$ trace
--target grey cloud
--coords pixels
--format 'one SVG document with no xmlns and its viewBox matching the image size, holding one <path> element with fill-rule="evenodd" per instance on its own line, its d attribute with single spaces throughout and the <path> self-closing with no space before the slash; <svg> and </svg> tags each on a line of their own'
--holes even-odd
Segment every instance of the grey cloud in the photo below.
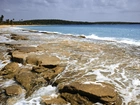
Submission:
<svg viewBox="0 0 140 105">
<path fill-rule="evenodd" d="M 93 21 L 109 21 L 107 20 L 114 21 L 125 21 L 123 20 L 130 21 L 140 21 L 140 19 L 137 18 L 140 17 L 140 8 L 139 3 L 140 5 L 140 0 L 0 0 L 0 13 L 5 15 L 8 17 L 12 17 L 29 19 L 38 18 L 54 18 L 70 20 L 74 20 Z M 133 16 L 133 17 L 131 16 L 132 14 Z"/>
</svg>

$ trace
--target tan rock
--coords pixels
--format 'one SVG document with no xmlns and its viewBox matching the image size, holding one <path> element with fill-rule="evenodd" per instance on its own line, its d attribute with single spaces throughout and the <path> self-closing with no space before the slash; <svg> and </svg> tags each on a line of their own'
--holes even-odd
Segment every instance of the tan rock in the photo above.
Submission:
<svg viewBox="0 0 140 105">
<path fill-rule="evenodd" d="M 17 51 L 13 51 L 12 54 L 12 61 L 20 63 L 25 64 L 26 59 L 27 55 L 27 53 Z"/>
<path fill-rule="evenodd" d="M 0 75 L 1 75 L 5 78 L 9 78 L 7 79 L 13 78 L 18 71 L 19 69 L 19 67 L 18 63 L 13 62 L 8 64 L 0 71 Z"/>
<path fill-rule="evenodd" d="M 102 83 L 101 85 L 93 84 L 83 84 L 76 82 L 74 83 L 73 83 L 69 85 L 64 86 L 61 90 L 60 88 L 60 93 L 71 93 L 80 94 L 82 96 L 86 96 L 88 99 L 89 100 L 92 102 L 99 102 L 105 104 L 110 104 L 114 103 L 116 105 L 120 105 L 121 101 L 121 99 L 115 90 L 114 87 L 108 84 Z"/>
<path fill-rule="evenodd" d="M 43 86 L 47 85 L 47 81 L 42 77 L 41 77 L 38 75 L 37 75 L 34 73 L 28 70 L 24 70 L 26 71 L 21 71 L 20 73 L 16 75 L 16 78 L 15 78 L 17 82 L 18 82 L 25 88 L 27 92 L 26 97 L 30 96 L 35 90 L 42 86 Z"/>
<path fill-rule="evenodd" d="M 53 98 L 50 100 L 45 99 L 45 97 L 42 97 L 42 102 L 41 103 L 46 105 L 50 105 L 54 104 L 59 105 L 64 105 L 68 103 L 62 98 L 61 97 Z"/>
<path fill-rule="evenodd" d="M 32 86 L 32 80 L 34 77 L 34 76 L 29 70 L 28 72 L 26 71 L 27 72 L 22 72 L 17 75 L 16 76 L 16 81 L 18 81 L 26 90 L 30 90 Z"/>
<path fill-rule="evenodd" d="M 54 56 L 50 56 L 46 54 L 42 54 L 44 55 L 39 55 L 38 58 L 38 65 L 46 66 L 51 65 L 59 65 L 60 63 L 60 59 Z"/>
<path fill-rule="evenodd" d="M 28 54 L 30 55 L 26 58 L 26 62 L 29 64 L 31 64 L 43 66 L 54 66 L 60 64 L 60 59 L 54 56 L 50 56 L 46 54 L 39 55 L 33 54 Z"/>
<path fill-rule="evenodd" d="M 16 72 L 19 68 L 19 67 L 18 63 L 12 62 L 8 64 L 2 69 L 2 73 L 4 74 L 8 74 Z"/>
<path fill-rule="evenodd" d="M 16 47 L 15 49 L 19 51 L 20 52 L 28 53 L 32 52 L 36 52 L 36 50 L 37 52 L 36 47 Z"/>
<path fill-rule="evenodd" d="M 18 85 L 13 85 L 5 88 L 6 92 L 6 94 L 10 96 L 19 95 L 22 93 L 22 88 Z"/>
<path fill-rule="evenodd" d="M 47 71 L 41 72 L 41 74 L 40 75 L 45 78 L 45 79 L 50 81 L 51 80 L 53 79 L 60 73 L 64 70 L 64 67 L 58 66 L 57 67 L 52 69 L 48 69 Z"/>
<path fill-rule="evenodd" d="M 28 38 L 27 37 L 14 34 L 11 34 L 11 39 L 18 40 L 28 40 Z"/>
<path fill-rule="evenodd" d="M 86 98 L 87 97 L 81 96 L 78 94 L 62 93 L 61 96 L 63 98 L 68 102 L 72 104 L 70 105 L 93 105 L 93 103 Z"/>
<path fill-rule="evenodd" d="M 36 54 L 29 54 L 26 59 L 26 63 L 29 64 L 37 65 L 38 63 L 38 58 Z"/>
<path fill-rule="evenodd" d="M 7 99 L 6 104 L 7 105 L 13 105 L 19 100 L 15 97 L 11 97 Z"/>
</svg>

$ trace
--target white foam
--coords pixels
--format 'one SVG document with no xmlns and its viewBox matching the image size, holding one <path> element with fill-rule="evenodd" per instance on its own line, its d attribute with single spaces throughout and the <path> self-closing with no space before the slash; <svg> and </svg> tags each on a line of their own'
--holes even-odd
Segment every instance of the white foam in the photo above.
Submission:
<svg viewBox="0 0 140 105">
<path fill-rule="evenodd" d="M 42 105 L 40 104 L 42 97 L 43 96 L 49 96 L 47 97 L 49 101 L 49 99 L 59 96 L 56 94 L 56 87 L 51 87 L 53 86 L 49 85 L 46 87 L 42 87 L 38 90 L 34 92 L 31 96 L 32 97 L 26 98 L 28 99 L 23 98 L 16 103 L 14 104 L 17 105 Z"/>
<path fill-rule="evenodd" d="M 4 87 L 2 88 L 10 86 L 15 83 L 15 81 L 10 79 L 11 80 L 8 80 L 0 84 L 0 87 Z"/>
<path fill-rule="evenodd" d="M 13 41 L 12 40 L 8 38 L 3 35 L 4 36 L 0 36 L 0 43 L 9 42 Z"/>
<path fill-rule="evenodd" d="M 138 46 L 140 46 L 140 40 L 136 40 L 127 38 L 122 38 L 108 37 L 100 37 L 94 34 L 90 35 L 85 37 L 87 38 L 101 40 L 110 41 L 114 41 L 120 43 L 130 44 Z"/>
</svg>

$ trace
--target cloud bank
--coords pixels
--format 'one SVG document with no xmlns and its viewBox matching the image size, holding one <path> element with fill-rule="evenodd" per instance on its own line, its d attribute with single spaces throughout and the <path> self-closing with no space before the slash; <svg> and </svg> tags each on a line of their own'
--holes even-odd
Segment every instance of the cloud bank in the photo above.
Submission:
<svg viewBox="0 0 140 105">
<path fill-rule="evenodd" d="M 8 18 L 23 19 L 51 19 L 49 18 L 58 19 L 72 20 L 85 21 L 136 21 L 140 22 L 140 8 L 139 3 L 140 5 L 140 0 L 1 0 L 0 3 L 0 13 L 4 15 Z"/>
</svg>

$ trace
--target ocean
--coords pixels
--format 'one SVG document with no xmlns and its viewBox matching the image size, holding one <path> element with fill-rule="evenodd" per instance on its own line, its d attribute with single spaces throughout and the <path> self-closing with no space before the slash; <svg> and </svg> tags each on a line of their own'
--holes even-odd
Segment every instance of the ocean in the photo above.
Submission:
<svg viewBox="0 0 140 105">
<path fill-rule="evenodd" d="M 36 26 L 26 26 L 24 27 L 33 30 L 37 30 L 41 32 L 46 32 L 44 31 L 51 32 L 56 32 L 60 34 L 75 35 L 75 36 L 82 35 L 86 36 L 86 38 L 89 38 L 94 39 L 116 41 L 129 44 L 133 44 L 140 45 L 140 24 L 121 24 L 109 25 L 103 24 L 105 25 L 52 25 Z"/>
<path fill-rule="evenodd" d="M 115 25 L 52 25 L 30 26 L 25 26 L 15 27 L 0 29 L 1 36 L 0 37 L 0 42 L 3 43 L 11 43 L 9 44 L 15 43 L 32 46 L 38 46 L 42 44 L 47 44 L 47 49 L 45 46 L 45 52 L 53 56 L 57 56 L 61 61 L 62 64 L 66 66 L 65 70 L 55 78 L 53 82 L 60 80 L 65 80 L 61 83 L 66 84 L 76 81 L 77 82 L 81 82 L 84 84 L 93 84 L 105 82 L 114 85 L 116 90 L 122 98 L 122 105 L 140 105 L 140 24 L 135 24 L 131 25 L 125 24 L 117 24 Z M 42 96 L 46 95 L 50 97 L 49 98 L 58 96 L 57 87 L 54 86 L 50 85 L 41 88 L 33 93 L 29 98 L 25 99 L 25 95 L 23 94 L 16 99 L 18 100 L 14 105 L 40 105 L 41 100 Z M 15 34 L 28 36 L 29 40 L 20 41 L 16 41 L 9 39 L 10 33 L 14 33 Z M 6 87 L 16 82 L 13 80 L 7 80 L 0 84 L 1 87 Z M 5 67 L 6 63 L 11 62 L 9 60 L 3 61 L 0 60 L 0 68 Z M 6 47 L 0 47 L 2 50 Z M 94 105 L 103 105 L 98 103 Z M 38 53 L 43 53 L 42 51 Z M 7 55 L 4 56 L 7 57 Z M 1 76 L 0 79 L 1 81 Z"/>
</svg>

